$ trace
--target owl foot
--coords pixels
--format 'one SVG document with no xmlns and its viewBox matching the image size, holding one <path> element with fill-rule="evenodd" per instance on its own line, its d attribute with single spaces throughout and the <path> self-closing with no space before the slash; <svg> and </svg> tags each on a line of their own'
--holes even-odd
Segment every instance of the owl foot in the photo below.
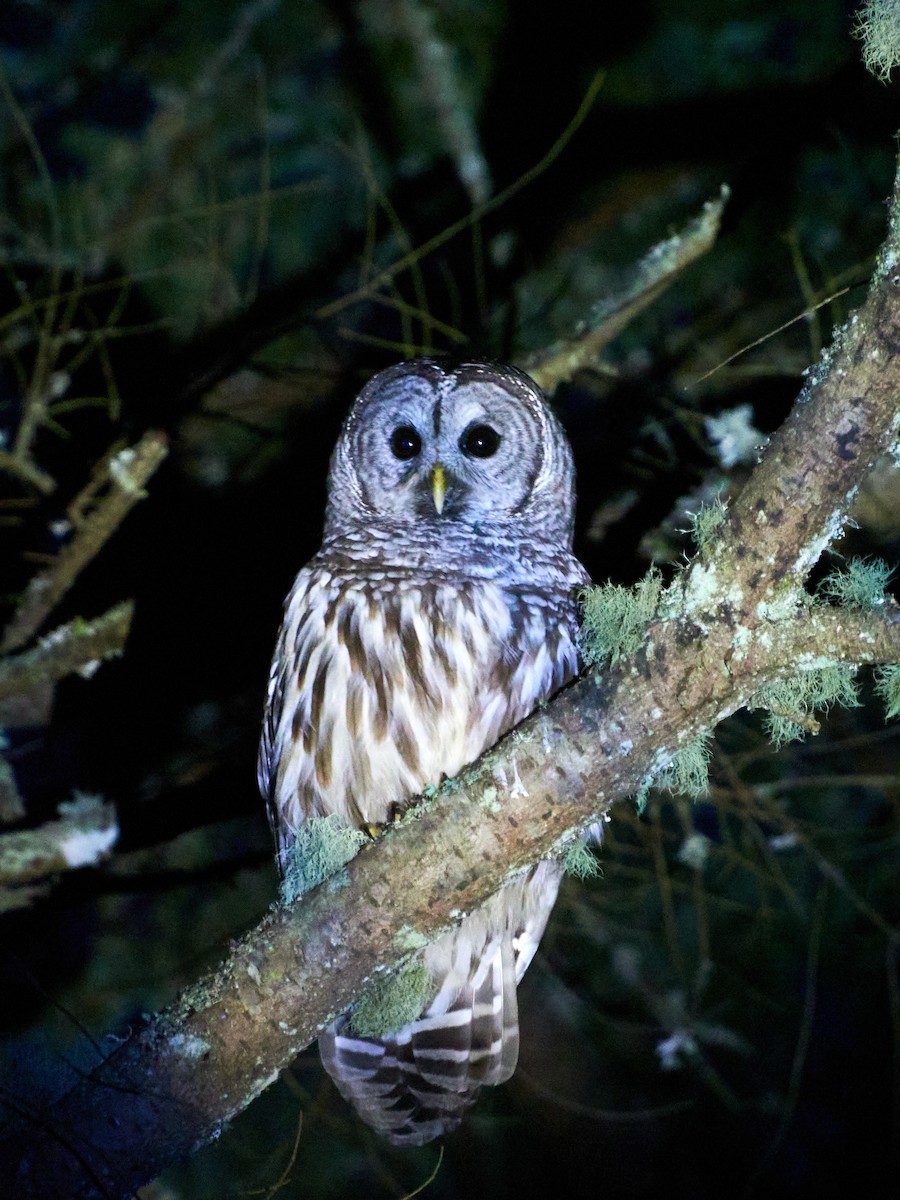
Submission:
<svg viewBox="0 0 900 1200">
<path fill-rule="evenodd" d="M 398 822 L 412 806 L 411 802 L 393 802 L 389 808 L 387 820 L 383 822 L 366 822 L 360 828 L 372 841 L 376 840 L 392 825 Z"/>
</svg>

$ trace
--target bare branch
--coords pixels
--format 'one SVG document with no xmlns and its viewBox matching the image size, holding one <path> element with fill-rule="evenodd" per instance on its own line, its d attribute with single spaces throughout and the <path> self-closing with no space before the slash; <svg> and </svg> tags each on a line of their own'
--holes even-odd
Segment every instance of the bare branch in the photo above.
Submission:
<svg viewBox="0 0 900 1200">
<path fill-rule="evenodd" d="M 707 252 L 718 235 L 723 210 L 729 195 L 729 188 L 723 184 L 718 197 L 707 202 L 699 214 L 688 223 L 682 231 L 652 247 L 636 265 L 618 291 L 595 305 L 587 317 L 568 339 L 527 357 L 521 365 L 544 390 L 551 393 L 559 383 L 570 380 L 580 369 L 596 366 L 598 352 L 619 334 L 631 320 L 658 297 L 688 265 Z"/>
<path fill-rule="evenodd" d="M 145 434 L 135 446 L 123 449 L 109 458 L 107 468 L 108 490 L 79 525 L 73 538 L 58 554 L 50 566 L 31 579 L 0 644 L 0 654 L 19 649 L 36 633 L 56 605 L 68 591 L 86 565 L 92 560 L 138 501 L 144 497 L 146 484 L 167 454 L 165 435 L 152 431 Z"/>
<path fill-rule="evenodd" d="M 392 39 L 402 38 L 415 62 L 419 91 L 432 111 L 436 125 L 454 161 L 459 179 L 465 188 L 474 207 L 484 204 L 491 192 L 490 170 L 481 147 L 474 115 L 466 96 L 464 70 L 455 58 L 453 49 L 436 29 L 435 15 L 432 9 L 414 0 L 394 0 L 388 25 Z M 363 8 L 360 13 L 361 20 L 366 21 L 367 12 Z M 385 20 L 383 12 L 378 14 L 378 21 L 382 24 Z"/>
<path fill-rule="evenodd" d="M 56 483 L 50 476 L 28 457 L 15 454 L 0 448 L 0 470 L 17 476 L 24 482 L 34 487 L 45 495 L 52 493 L 55 489 Z"/>
</svg>

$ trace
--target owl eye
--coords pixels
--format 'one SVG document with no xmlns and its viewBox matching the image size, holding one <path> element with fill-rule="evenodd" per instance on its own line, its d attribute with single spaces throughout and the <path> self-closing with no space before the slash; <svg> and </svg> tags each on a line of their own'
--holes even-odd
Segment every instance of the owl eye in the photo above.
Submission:
<svg viewBox="0 0 900 1200">
<path fill-rule="evenodd" d="M 474 425 L 463 433 L 459 443 L 461 451 L 469 457 L 486 458 L 493 456 L 499 448 L 501 437 L 497 431 L 488 425 Z"/>
<path fill-rule="evenodd" d="M 390 448 L 395 457 L 401 460 L 408 460 L 413 458 L 421 451 L 422 445 L 421 439 L 415 428 L 404 424 L 394 430 L 390 438 Z"/>
</svg>

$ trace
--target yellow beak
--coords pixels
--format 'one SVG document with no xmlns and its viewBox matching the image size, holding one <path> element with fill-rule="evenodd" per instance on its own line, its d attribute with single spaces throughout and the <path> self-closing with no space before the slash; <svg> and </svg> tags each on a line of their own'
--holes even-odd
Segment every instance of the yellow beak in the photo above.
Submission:
<svg viewBox="0 0 900 1200">
<path fill-rule="evenodd" d="M 433 467 L 432 474 L 432 492 L 435 508 L 438 515 L 442 513 L 447 488 L 446 477 L 444 468 L 441 464 L 437 464 Z"/>
</svg>

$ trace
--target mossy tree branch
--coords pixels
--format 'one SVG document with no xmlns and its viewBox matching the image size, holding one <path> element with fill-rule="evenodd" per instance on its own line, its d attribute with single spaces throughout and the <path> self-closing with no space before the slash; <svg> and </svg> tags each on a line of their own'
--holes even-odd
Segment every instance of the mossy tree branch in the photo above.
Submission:
<svg viewBox="0 0 900 1200">
<path fill-rule="evenodd" d="M 459 782 L 455 780 L 378 842 L 365 847 L 336 880 L 327 881 L 290 908 L 277 909 L 234 947 L 222 967 L 187 991 L 172 1009 L 148 1022 L 40 1121 L 21 1128 L 0 1149 L 1 1175 L 33 1197 L 123 1195 L 210 1137 L 270 1082 L 334 1015 L 355 1001 L 373 975 L 396 966 L 496 890 L 511 873 L 565 847 L 581 829 L 662 767 L 680 747 L 743 705 L 766 684 L 792 673 L 830 663 L 900 662 L 900 609 L 889 603 L 869 611 L 804 602 L 803 581 L 810 567 L 840 528 L 856 489 L 878 455 L 895 448 L 900 417 L 894 396 L 900 357 L 900 251 L 895 190 L 891 231 L 869 297 L 811 377 L 797 404 L 704 553 L 670 586 L 635 658 L 582 679 L 492 749 Z"/>
<path fill-rule="evenodd" d="M 58 627 L 31 649 L 20 654 L 0 657 L 0 701 L 28 692 L 42 684 L 53 683 L 76 671 L 88 674 L 102 661 L 121 654 L 129 632 L 134 610 L 133 601 L 123 601 L 92 621 L 77 619 Z"/>
</svg>

